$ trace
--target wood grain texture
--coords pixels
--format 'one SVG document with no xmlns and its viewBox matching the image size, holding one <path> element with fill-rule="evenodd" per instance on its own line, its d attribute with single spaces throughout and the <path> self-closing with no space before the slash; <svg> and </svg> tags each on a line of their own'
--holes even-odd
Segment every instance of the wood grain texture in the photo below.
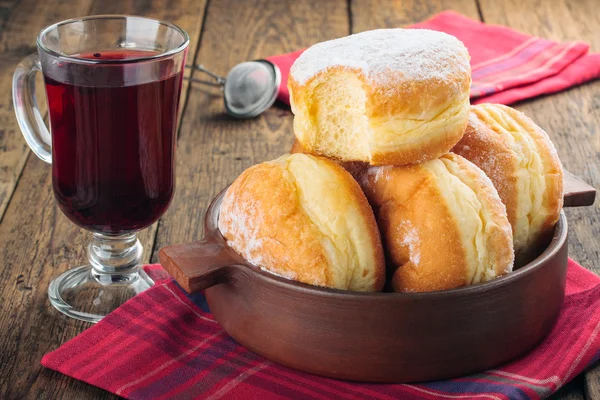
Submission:
<svg viewBox="0 0 600 400">
<path fill-rule="evenodd" d="M 199 41 L 206 0 L 127 0 L 121 1 L 85 0 L 62 1 L 58 0 L 0 0 L 0 97 L 0 398 L 78 399 L 115 397 L 103 391 L 40 367 L 40 357 L 87 328 L 88 324 L 68 319 L 50 307 L 46 293 L 49 281 L 63 271 L 85 260 L 86 233 L 74 227 L 56 208 L 51 189 L 50 167 L 29 153 L 14 120 L 10 91 L 12 72 L 21 58 L 35 51 L 35 35 L 44 26 L 62 19 L 94 13 L 125 13 L 151 16 L 176 22 L 190 33 L 191 41 L 188 64 L 192 63 Z M 311 1 L 211 0 L 197 61 L 223 75 L 238 62 L 294 50 L 319 41 L 369 29 L 401 26 L 423 20 L 442 10 L 453 9 L 475 19 L 479 18 L 476 0 L 349 1 L 350 10 L 345 0 Z M 161 246 L 201 239 L 203 214 L 208 203 L 216 193 L 248 166 L 275 157 L 288 150 L 292 140 L 291 113 L 285 108 L 275 107 L 252 121 L 235 121 L 224 115 L 221 91 L 193 84 L 180 132 L 176 196 L 170 209 L 160 223 L 152 260 Z M 532 116 L 552 137 L 567 168 L 596 187 L 600 187 L 599 161 L 600 81 L 559 94 L 523 103 L 517 107 Z M 480 7 L 486 22 L 505 24 L 527 32 L 559 40 L 587 40 L 595 51 L 600 51 L 599 20 L 595 0 L 570 1 L 480 0 Z M 597 206 L 569 211 L 571 255 L 587 267 L 599 271 L 600 250 L 598 244 L 600 210 Z M 584 381 L 587 398 L 600 398 L 600 371 L 598 367 L 557 394 L 555 398 L 580 398 Z M 149 259 L 156 228 L 144 231 L 145 259 Z"/>
<path fill-rule="evenodd" d="M 286 108 L 274 107 L 253 120 L 235 120 L 225 115 L 222 94 L 219 90 L 194 83 L 191 90 L 187 109 L 182 124 L 177 152 L 177 190 L 172 204 L 160 223 L 153 261 L 157 261 L 157 251 L 165 245 L 187 242 L 200 239 L 203 233 L 202 220 L 209 202 L 223 187 L 232 181 L 246 168 L 254 164 L 277 157 L 289 151 L 293 140 L 291 112 Z M 209 4 L 205 26 L 197 61 L 216 73 L 225 75 L 230 68 L 240 62 L 296 50 L 320 41 L 346 35 L 349 31 L 346 2 L 342 0 L 321 2 L 292 0 L 280 1 L 257 0 L 245 2 L 243 8 L 236 0 L 213 0 Z M 194 77 L 201 77 L 198 73 L 194 71 Z"/>
<path fill-rule="evenodd" d="M 475 19 L 479 19 L 477 4 L 475 0 L 430 0 L 426 1 L 414 0 L 397 1 L 379 0 L 351 0 L 352 32 L 357 33 L 367 30 L 383 28 L 397 28 L 423 21 L 431 17 L 435 14 L 447 10 L 453 10 Z"/>
<path fill-rule="evenodd" d="M 516 108 L 526 113 L 547 132 L 555 144 L 565 168 L 596 188 L 600 187 L 600 80 L 553 95 L 527 101 L 517 104 Z M 526 2 L 519 0 L 496 1 L 492 0 L 480 0 L 481 12 L 486 23 L 502 24 L 527 33 L 559 41 L 578 40 L 590 43 L 591 51 L 600 52 L 600 36 L 597 31 L 600 26 L 600 15 L 597 11 L 598 2 L 594 0 L 583 0 L 575 2 L 568 0 Z M 600 273 L 600 247 L 597 240 L 600 235 L 600 202 L 596 202 L 594 206 L 565 210 L 569 223 L 569 255 L 583 265 L 598 274 Z M 596 365 L 585 374 L 585 380 L 588 392 L 599 394 L 600 366 Z"/>
<path fill-rule="evenodd" d="M 74 226 L 58 211 L 52 192 L 50 167 L 34 156 L 30 156 L 0 226 L 0 336 L 0 358 L 2 362 L 0 377 L 0 398 L 72 399 L 117 397 L 99 389 L 43 368 L 39 364 L 43 354 L 58 347 L 90 326 L 89 324 L 67 318 L 53 309 L 49 303 L 46 292 L 50 281 L 62 272 L 86 261 L 86 244 L 90 234 Z M 193 59 L 200 34 L 206 2 L 191 0 L 120 1 L 116 2 L 78 0 L 71 2 L 53 1 L 25 1 L 15 6 L 0 37 L 0 48 L 14 55 L 14 64 L 5 66 L 7 72 L 0 81 L 0 88 L 10 88 L 11 71 L 22 56 L 35 51 L 35 36 L 40 29 L 53 22 L 81 15 L 115 13 L 143 15 L 175 22 L 189 33 L 191 38 L 189 57 Z M 12 106 L 0 108 L 0 123 L 12 124 L 10 140 L 20 149 L 25 146 L 14 117 Z M 144 260 L 149 260 L 157 225 L 143 232 L 140 238 L 145 248 Z M 26 164 L 23 159 L 6 168 L 15 176 L 19 176 L 19 163 Z M 0 106 L 11 103 L 11 99 L 0 99 Z M 183 89 L 182 105 L 187 91 L 187 81 Z M 0 147 L 5 144 L 0 134 Z M 5 155 L 0 153 L 0 166 Z M 26 149 L 18 156 L 28 155 Z M 9 109 L 4 117 L 5 108 Z M 0 206 L 2 193 L 0 188 Z"/>
</svg>

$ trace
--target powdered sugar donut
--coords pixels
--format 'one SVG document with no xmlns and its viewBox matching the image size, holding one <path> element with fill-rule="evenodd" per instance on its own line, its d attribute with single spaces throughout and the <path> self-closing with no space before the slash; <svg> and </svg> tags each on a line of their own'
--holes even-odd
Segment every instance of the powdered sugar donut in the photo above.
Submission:
<svg viewBox="0 0 600 400">
<path fill-rule="evenodd" d="M 397 292 L 421 292 L 443 290 L 489 281 L 512 271 L 514 258 L 511 226 L 507 219 L 505 207 L 491 181 L 478 167 L 457 154 L 449 153 L 437 159 L 415 165 L 369 167 L 358 179 L 375 213 L 387 256 L 389 272 L 393 274 L 392 287 Z"/>
<path fill-rule="evenodd" d="M 295 114 L 294 129 L 298 142 L 309 152 L 347 161 L 363 161 L 375 165 L 403 165 L 434 159 L 449 151 L 461 138 L 467 122 L 469 106 L 470 73 L 469 56 L 466 48 L 458 39 L 445 33 L 419 29 L 380 29 L 317 44 L 306 50 L 292 66 L 288 83 L 292 110 Z"/>
<path fill-rule="evenodd" d="M 513 230 L 515 251 L 518 265 L 522 265 L 530 261 L 537 254 L 540 247 L 544 248 L 551 238 L 563 204 L 563 169 L 555 147 L 546 133 L 524 114 L 510 107 L 497 104 L 481 104 L 472 107 L 465 135 L 453 150 L 478 166 L 489 176 L 507 209 L 507 214 Z"/>
<path fill-rule="evenodd" d="M 385 266 L 382 246 L 374 215 L 364 195 L 356 181 L 340 166 L 328 159 L 302 154 L 292 154 L 253 166 L 245 171 L 234 181 L 225 194 L 219 213 L 219 229 L 230 246 L 250 263 L 283 277 L 314 285 L 354 291 L 377 291 L 382 289 L 385 277 Z"/>
</svg>

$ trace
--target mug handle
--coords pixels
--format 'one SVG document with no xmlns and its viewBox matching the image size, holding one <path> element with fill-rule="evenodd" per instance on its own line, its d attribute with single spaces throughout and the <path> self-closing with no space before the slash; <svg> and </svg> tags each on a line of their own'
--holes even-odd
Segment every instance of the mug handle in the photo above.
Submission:
<svg viewBox="0 0 600 400">
<path fill-rule="evenodd" d="M 24 137 L 31 150 L 41 159 L 47 163 L 51 163 L 51 136 L 45 124 L 37 103 L 35 91 L 35 76 L 37 72 L 41 72 L 41 66 L 38 54 L 34 53 L 22 60 L 18 65 L 14 73 L 12 86 L 13 104 L 19 126 Z"/>
</svg>

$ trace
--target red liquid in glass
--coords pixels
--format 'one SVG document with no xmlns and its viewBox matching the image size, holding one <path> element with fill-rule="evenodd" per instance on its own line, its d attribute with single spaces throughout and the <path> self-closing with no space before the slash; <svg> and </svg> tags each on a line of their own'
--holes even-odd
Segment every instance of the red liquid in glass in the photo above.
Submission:
<svg viewBox="0 0 600 400">
<path fill-rule="evenodd" d="M 56 81 L 45 75 L 53 147 L 53 188 L 60 208 L 69 219 L 78 225 L 92 231 L 113 234 L 135 231 L 149 226 L 162 215 L 170 203 L 174 189 L 174 154 L 176 135 L 177 114 L 183 73 L 179 72 L 151 82 L 133 86 L 101 87 L 79 86 Z M 127 50 L 84 54 L 78 57 L 102 60 L 140 58 L 152 53 Z M 129 63 L 110 66 L 108 79 L 122 79 L 136 66 Z M 81 68 L 97 68 L 89 65 Z"/>
</svg>

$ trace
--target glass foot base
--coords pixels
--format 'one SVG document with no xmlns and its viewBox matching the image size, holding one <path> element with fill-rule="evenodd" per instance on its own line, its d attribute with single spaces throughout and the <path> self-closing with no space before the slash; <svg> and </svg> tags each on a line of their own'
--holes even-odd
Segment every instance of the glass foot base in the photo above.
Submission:
<svg viewBox="0 0 600 400">
<path fill-rule="evenodd" d="M 48 289 L 48 293 L 51 304 L 62 313 L 70 317 L 89 322 L 98 322 L 105 316 L 134 296 L 151 287 L 154 283 L 150 277 L 140 268 L 129 269 L 126 273 L 100 273 L 93 269 L 91 265 L 85 265 L 67 271 L 52 281 Z"/>
</svg>

